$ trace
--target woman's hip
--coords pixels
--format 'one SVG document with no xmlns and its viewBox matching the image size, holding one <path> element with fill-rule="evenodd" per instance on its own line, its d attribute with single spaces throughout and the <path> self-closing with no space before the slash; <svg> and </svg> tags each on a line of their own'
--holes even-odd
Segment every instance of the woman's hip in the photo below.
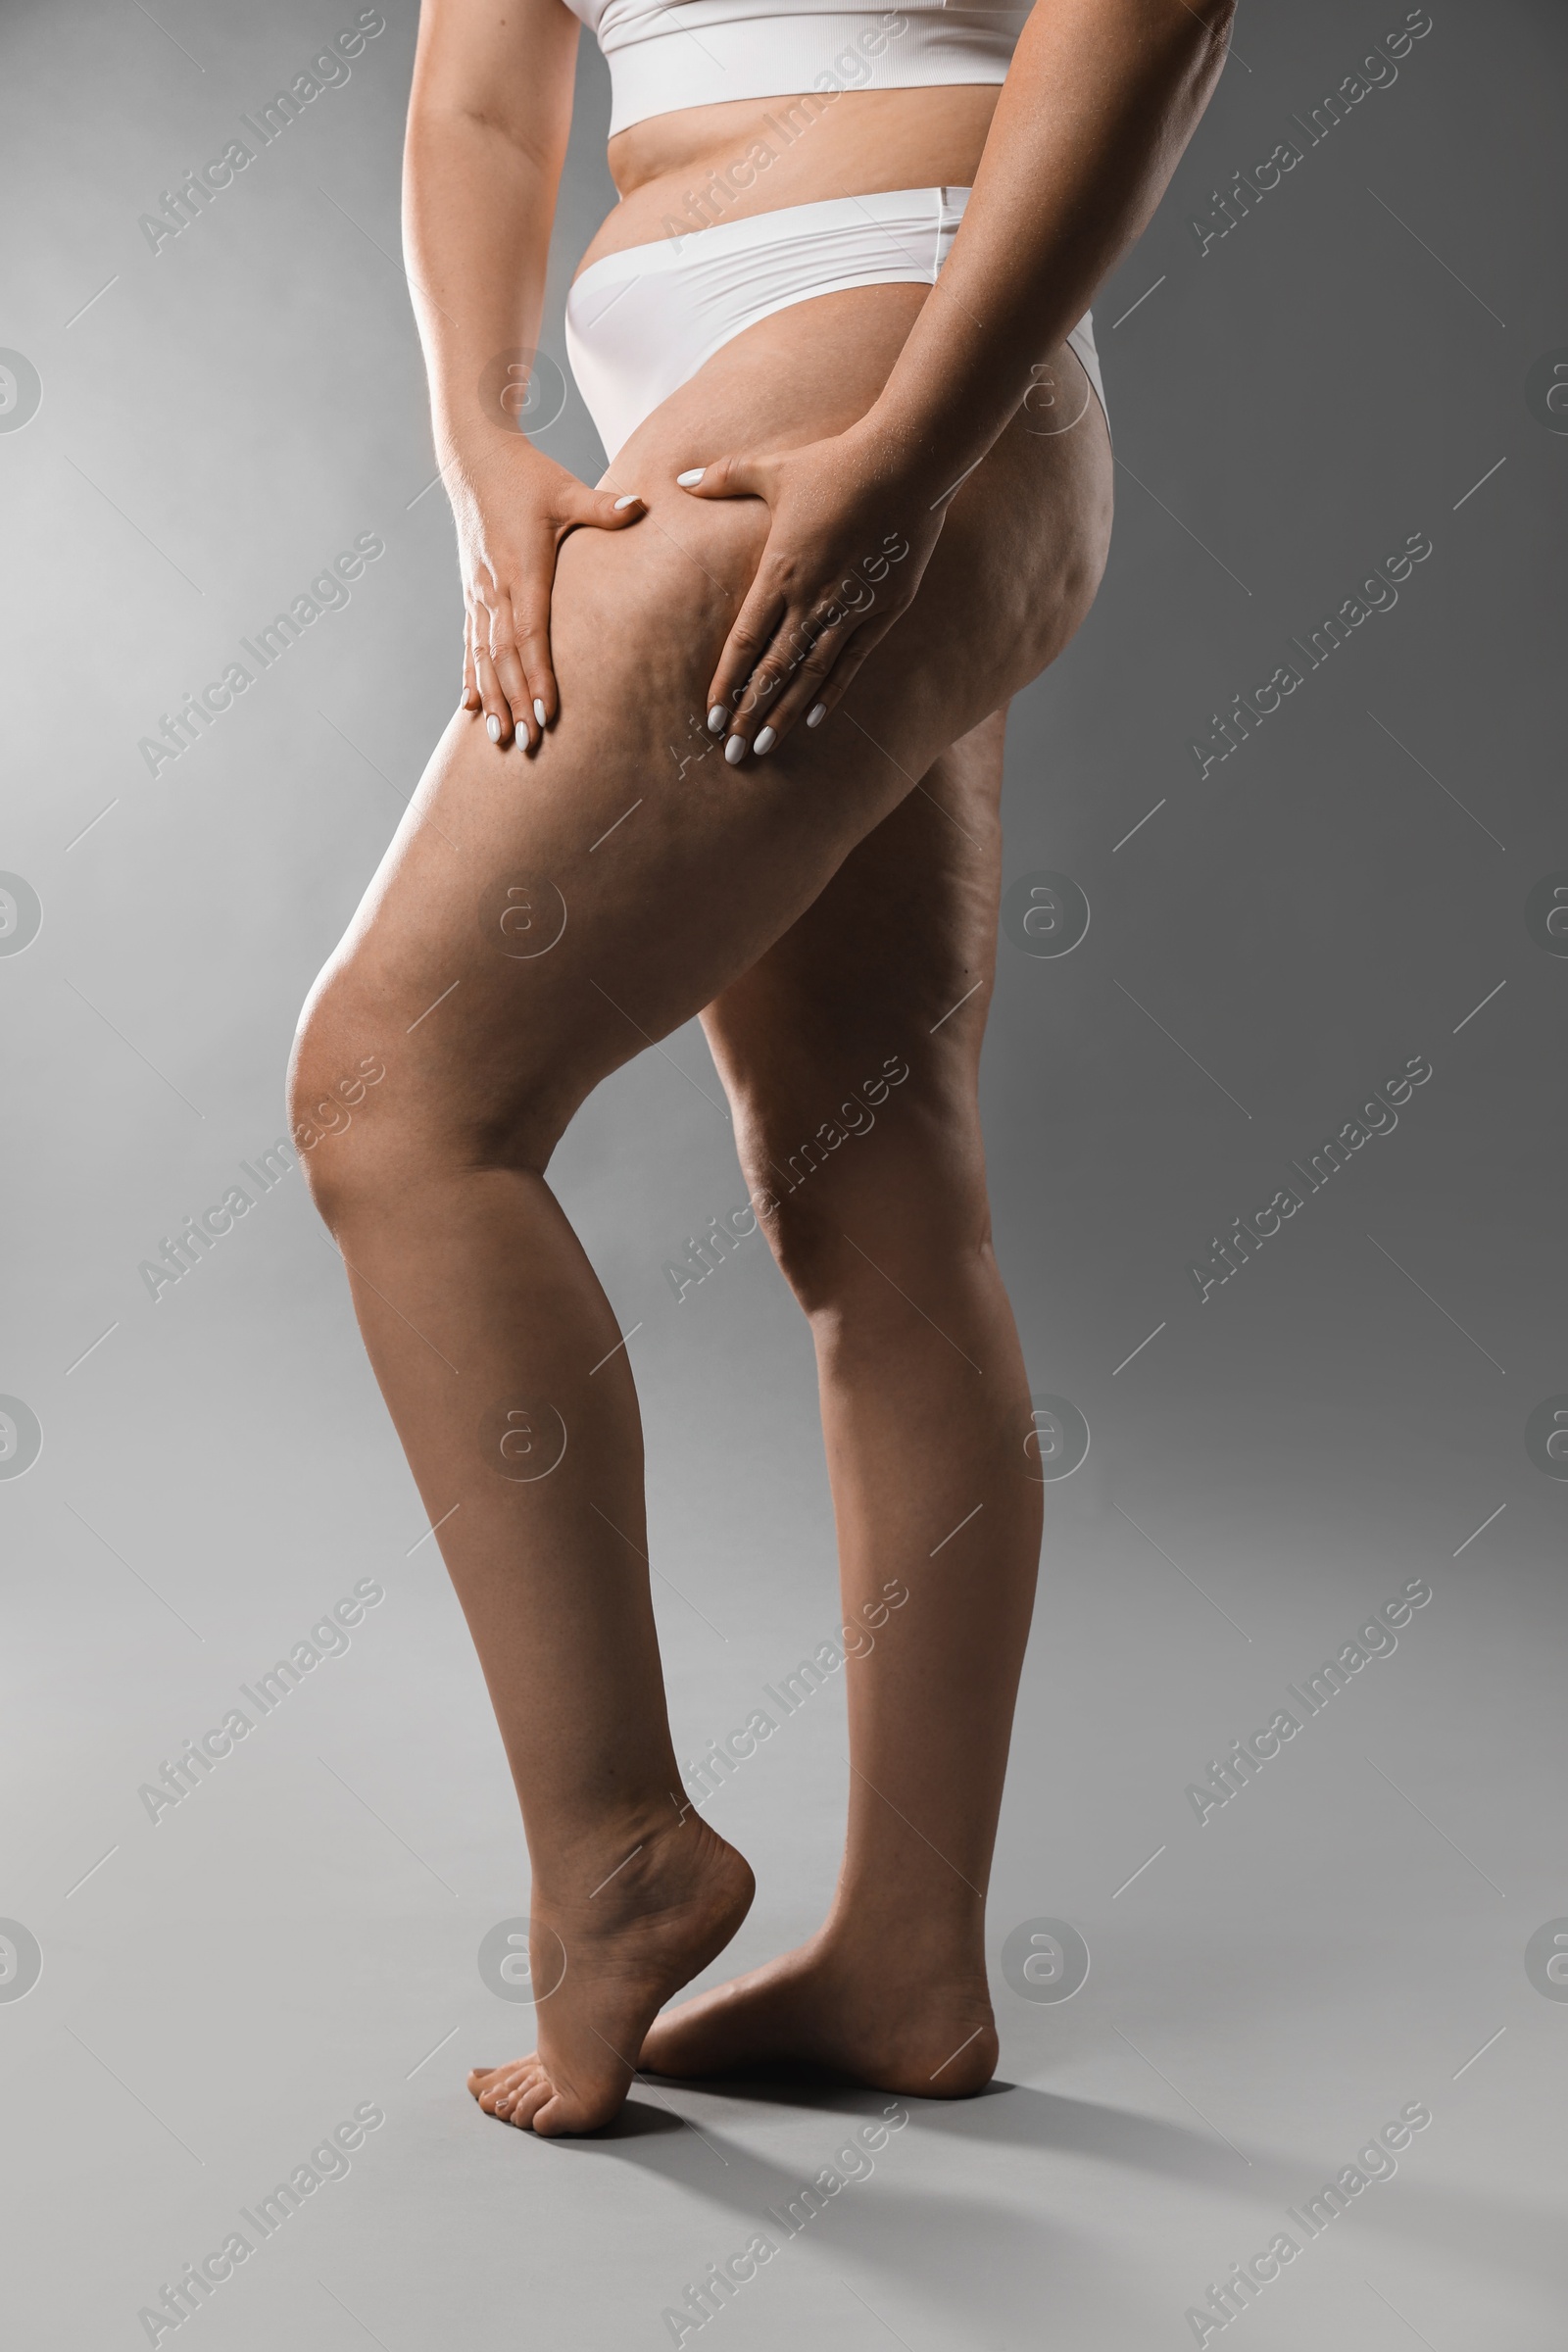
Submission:
<svg viewBox="0 0 1568 2352">
<path fill-rule="evenodd" d="M 645 420 L 729 344 L 774 317 L 828 296 L 894 284 L 930 289 L 949 256 L 970 195 L 967 188 L 930 187 L 833 198 L 758 214 L 607 255 L 580 273 L 567 295 L 566 337 L 573 372 L 612 460 Z M 1068 339 L 1103 406 L 1091 318 L 1087 314 Z"/>
</svg>

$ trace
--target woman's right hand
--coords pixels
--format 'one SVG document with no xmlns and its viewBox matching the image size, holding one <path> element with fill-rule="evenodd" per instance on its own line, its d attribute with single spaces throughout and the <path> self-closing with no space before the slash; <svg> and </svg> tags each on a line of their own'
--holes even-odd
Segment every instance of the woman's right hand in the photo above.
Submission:
<svg viewBox="0 0 1568 2352">
<path fill-rule="evenodd" d="M 616 530 L 638 520 L 646 509 L 640 496 L 590 490 L 577 477 L 520 438 L 478 456 L 461 453 L 449 474 L 466 606 L 463 709 L 483 713 L 490 738 L 504 749 L 517 738 L 529 752 L 536 750 L 560 706 L 550 647 L 550 607 L 559 548 L 569 531 L 582 526 Z"/>
</svg>

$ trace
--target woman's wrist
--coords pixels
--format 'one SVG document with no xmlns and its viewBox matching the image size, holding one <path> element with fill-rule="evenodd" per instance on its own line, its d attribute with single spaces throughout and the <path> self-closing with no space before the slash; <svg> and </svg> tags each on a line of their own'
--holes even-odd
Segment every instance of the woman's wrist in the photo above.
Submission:
<svg viewBox="0 0 1568 2352">
<path fill-rule="evenodd" d="M 514 319 L 496 326 L 496 344 L 466 337 L 460 346 L 451 338 L 426 350 L 432 428 L 438 462 L 482 465 L 496 453 L 528 446 L 523 429 L 533 355 L 517 345 L 506 346 L 500 339 L 520 331 Z"/>
<path fill-rule="evenodd" d="M 482 496 L 486 485 L 500 481 L 514 485 L 534 468 L 548 469 L 552 463 L 521 434 L 471 428 L 460 432 L 436 432 L 435 454 L 444 487 L 455 504 L 464 498 Z"/>
<path fill-rule="evenodd" d="M 906 396 L 891 378 L 878 399 L 852 430 L 876 469 L 891 474 L 920 503 L 922 512 L 939 508 L 990 450 L 1011 412 L 995 416 L 975 413 L 980 404 Z"/>
</svg>

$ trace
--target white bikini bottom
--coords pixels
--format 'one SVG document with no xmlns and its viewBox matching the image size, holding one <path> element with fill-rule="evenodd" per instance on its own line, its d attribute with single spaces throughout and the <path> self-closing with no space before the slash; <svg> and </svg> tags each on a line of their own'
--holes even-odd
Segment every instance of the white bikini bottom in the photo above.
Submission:
<svg viewBox="0 0 1568 2352">
<path fill-rule="evenodd" d="M 565 312 L 566 344 L 573 373 L 611 460 L 642 421 L 724 345 L 760 320 L 803 301 L 839 290 L 894 282 L 932 285 L 948 256 L 971 191 L 965 188 L 927 188 L 820 201 L 754 215 L 606 256 L 581 272 L 569 289 Z M 1023 405 L 1038 432 L 1068 430 L 1082 413 L 1081 399 L 1054 382 L 1043 365 Z M 1105 402 L 1088 312 L 1067 337 L 1103 408 Z"/>
</svg>

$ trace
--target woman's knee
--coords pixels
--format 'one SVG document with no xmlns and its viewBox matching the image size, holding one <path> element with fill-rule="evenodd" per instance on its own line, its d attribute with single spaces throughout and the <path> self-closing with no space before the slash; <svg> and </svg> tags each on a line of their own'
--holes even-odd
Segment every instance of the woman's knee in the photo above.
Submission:
<svg viewBox="0 0 1568 2352">
<path fill-rule="evenodd" d="M 573 1111 L 599 1073 L 566 1023 L 508 985 L 520 966 L 507 961 L 500 985 L 481 944 L 454 953 L 455 975 L 448 981 L 444 965 L 410 990 L 405 957 L 379 927 L 396 919 L 383 911 L 327 967 L 307 1000 L 287 1075 L 292 1137 L 317 1206 L 332 1228 L 359 1210 L 373 1216 L 465 1173 L 505 1168 L 542 1174 Z"/>
<path fill-rule="evenodd" d="M 465 1075 L 463 1052 L 431 1053 L 425 1041 L 407 1035 L 406 1010 L 385 1001 L 352 957 L 329 966 L 306 1003 L 288 1072 L 288 1104 L 292 1138 L 316 1206 L 332 1229 L 360 1211 L 374 1215 L 456 1167 L 505 1157 L 503 1150 L 488 1150 Z"/>
<path fill-rule="evenodd" d="M 326 1222 L 334 1227 L 356 1199 L 375 1184 L 388 1129 L 396 1123 L 398 1088 L 390 1079 L 390 1042 L 347 972 L 327 968 L 308 998 L 297 1032 L 287 1077 L 287 1102 L 291 1135 L 314 1200 Z"/>
<path fill-rule="evenodd" d="M 890 1312 L 907 1312 L 907 1298 L 934 1284 L 943 1288 L 990 1244 L 990 1220 L 978 1136 L 963 1105 L 955 1102 L 944 1117 L 898 1104 L 912 1111 L 902 1126 L 886 1115 L 873 1126 L 825 1121 L 804 1142 L 801 1123 L 779 1106 L 742 1120 L 739 1139 L 752 1203 L 781 1269 L 808 1316 L 828 1313 L 873 1322 Z"/>
</svg>

